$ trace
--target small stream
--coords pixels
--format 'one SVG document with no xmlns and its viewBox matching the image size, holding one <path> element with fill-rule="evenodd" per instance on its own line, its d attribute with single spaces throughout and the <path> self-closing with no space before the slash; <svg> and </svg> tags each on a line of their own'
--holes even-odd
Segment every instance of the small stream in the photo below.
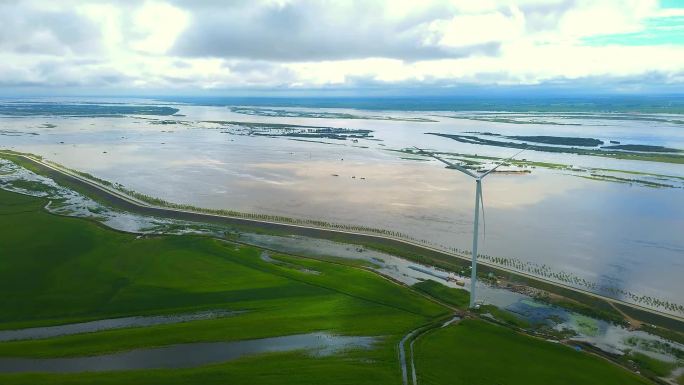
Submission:
<svg viewBox="0 0 684 385">
<path fill-rule="evenodd" d="M 242 341 L 180 344 L 156 348 L 139 349 L 123 352 L 96 356 L 61 358 L 34 359 L 30 358 L 0 358 L 0 373 L 37 372 L 66 373 L 115 371 L 120 370 L 188 368 L 234 360 L 244 356 L 266 353 L 302 350 L 313 356 L 327 356 L 351 349 L 370 349 L 378 338 L 374 337 L 338 336 L 325 333 L 304 334 Z"/>
<path fill-rule="evenodd" d="M 181 314 L 160 315 L 152 316 L 137 316 L 98 320 L 94 321 L 61 325 L 11 330 L 0 330 L 0 342 L 20 340 L 37 339 L 41 339 L 61 336 L 95 332 L 116 329 L 140 327 L 188 322 L 194 321 L 214 319 L 227 317 L 242 313 L 242 311 L 212 310 L 198 312 Z"/>
</svg>

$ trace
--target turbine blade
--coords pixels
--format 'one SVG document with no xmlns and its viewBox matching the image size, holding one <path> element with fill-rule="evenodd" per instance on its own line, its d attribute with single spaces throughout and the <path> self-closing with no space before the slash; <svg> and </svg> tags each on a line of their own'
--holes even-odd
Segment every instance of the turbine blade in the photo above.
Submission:
<svg viewBox="0 0 684 385">
<path fill-rule="evenodd" d="M 445 160 L 431 152 L 426 151 L 414 146 L 422 155 L 426 155 L 436 159 L 445 164 L 451 167 L 455 167 L 455 164 Z"/>
<path fill-rule="evenodd" d="M 483 245 L 486 238 L 486 224 L 485 213 L 485 209 L 482 189 L 483 191 L 482 185 L 480 188 L 480 202 L 482 210 L 483 233 Z"/>
<path fill-rule="evenodd" d="M 426 151 L 414 146 L 421 154 L 429 156 L 447 165 L 451 168 L 455 169 L 464 173 L 472 177 L 477 179 L 479 177 L 477 176 L 461 166 L 454 163 L 448 161 L 438 156 L 433 153 Z"/>
<path fill-rule="evenodd" d="M 480 178 L 483 178 L 489 174 L 508 161 L 509 161 L 520 154 L 525 151 L 530 147 L 528 146 L 507 159 L 503 160 L 493 168 L 481 175 Z"/>
<path fill-rule="evenodd" d="M 480 178 L 479 177 L 473 173 L 461 166 L 460 165 L 452 164 L 451 167 L 476 179 Z"/>
</svg>

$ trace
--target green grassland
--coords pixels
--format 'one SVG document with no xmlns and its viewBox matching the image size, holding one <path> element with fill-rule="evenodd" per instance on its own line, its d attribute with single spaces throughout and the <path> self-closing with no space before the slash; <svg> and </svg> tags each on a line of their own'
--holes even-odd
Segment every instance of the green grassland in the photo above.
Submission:
<svg viewBox="0 0 684 385">
<path fill-rule="evenodd" d="M 0 374 L 0 384 L 276 384 L 397 384 L 402 380 L 396 347 L 399 340 L 411 330 L 447 316 L 450 310 L 427 297 L 431 296 L 453 306 L 464 307 L 468 294 L 427 280 L 410 289 L 371 272 L 364 266 L 271 253 L 272 260 L 261 259 L 261 249 L 199 236 L 145 236 L 116 232 L 90 220 L 57 216 L 43 210 L 44 200 L 0 190 L 0 329 L 51 325 L 131 315 L 176 313 L 206 309 L 242 310 L 240 314 L 231 317 L 137 328 L 120 329 L 51 338 L 0 343 L 0 357 L 71 357 L 182 343 L 241 340 L 322 331 L 346 335 L 378 336 L 378 341 L 370 350 L 351 350 L 327 357 L 314 357 L 301 352 L 272 353 L 244 357 L 235 361 L 187 369 L 122 371 L 101 373 L 49 374 L 40 373 Z M 562 378 L 576 378 L 577 367 L 604 384 L 636 384 L 643 383 L 615 365 L 568 348 L 518 335 L 507 329 L 497 328 L 491 345 L 481 344 L 475 357 L 486 357 L 482 361 L 498 368 L 497 354 L 510 355 L 519 377 L 519 367 L 528 367 L 531 373 L 552 371 Z M 416 355 L 420 377 L 446 375 L 459 366 L 443 358 L 458 356 L 470 378 L 492 379 L 467 361 L 473 350 L 465 341 L 452 346 L 452 337 L 433 337 L 480 321 L 465 321 L 456 328 L 441 329 L 420 339 Z M 516 352 L 518 348 L 553 352 L 534 361 Z M 450 377 L 426 377 L 425 383 L 453 383 Z M 493 333 L 486 328 L 479 333 Z"/>
<path fill-rule="evenodd" d="M 451 288 L 433 280 L 426 280 L 415 284 L 412 287 L 433 297 L 444 303 L 454 306 L 461 309 L 465 309 L 469 306 L 470 297 L 469 293 L 466 289 Z"/>
<path fill-rule="evenodd" d="M 227 377 L 245 380 L 259 378 L 261 383 L 314 383 L 325 376 L 327 383 L 396 383 L 400 374 L 394 346 L 406 332 L 446 313 L 447 309 L 406 288 L 363 269 L 328 262 L 277 255 L 272 257 L 288 263 L 278 264 L 261 261 L 259 249 L 196 236 L 149 237 L 137 239 L 135 235 L 116 232 L 82 219 L 61 217 L 44 212 L 42 200 L 0 190 L 0 232 L 3 243 L 0 256 L 0 329 L 56 324 L 137 314 L 155 314 L 203 309 L 245 310 L 243 314 L 232 317 L 142 328 L 123 329 L 45 339 L 0 343 L 0 356 L 47 357 L 86 355 L 187 342 L 247 339 L 327 330 L 339 334 L 382 336 L 381 341 L 373 350 L 344 353 L 338 356 L 316 359 L 293 353 L 274 354 L 269 359 L 253 357 L 204 368 L 173 371 L 140 371 L 111 374 L 29 375 L 0 375 L 0 383 L 159 383 L 223 383 Z M 310 274 L 301 269 L 315 270 L 321 274 Z M 301 373 L 293 377 L 295 368 L 301 368 Z M 268 376 L 262 380 L 256 374 Z"/>
<path fill-rule="evenodd" d="M 522 329 L 528 329 L 533 325 L 527 321 L 515 314 L 507 310 L 499 308 L 493 305 L 483 305 L 477 310 L 480 314 L 494 319 L 499 322 L 504 323 L 510 326 Z"/>
<path fill-rule="evenodd" d="M 464 320 L 459 323 L 429 333 L 417 341 L 415 346 L 417 370 L 420 384 L 481 385 L 501 384 L 510 385 L 565 385 L 615 385 L 648 384 L 646 380 L 588 354 L 575 351 L 569 347 L 548 342 L 519 334 L 509 329 L 478 320 Z"/>
</svg>

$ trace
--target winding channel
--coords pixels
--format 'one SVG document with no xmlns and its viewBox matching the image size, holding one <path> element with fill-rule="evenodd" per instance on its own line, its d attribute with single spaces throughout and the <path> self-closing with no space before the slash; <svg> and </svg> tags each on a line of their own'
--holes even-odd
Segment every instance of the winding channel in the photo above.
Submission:
<svg viewBox="0 0 684 385">
<path fill-rule="evenodd" d="M 321 332 L 241 341 L 179 344 L 154 348 L 137 349 L 123 352 L 93 356 L 61 358 L 0 358 L 0 373 L 38 372 L 61 373 L 96 372 L 126 370 L 187 368 L 230 361 L 245 356 L 266 353 L 294 351 L 304 351 L 315 357 L 328 356 L 350 349 L 370 349 L 377 339 L 376 337 L 338 336 Z"/>
<path fill-rule="evenodd" d="M 243 313 L 243 311 L 211 310 L 198 312 L 178 314 L 147 316 L 137 316 L 107 319 L 61 325 L 10 330 L 0 330 L 0 342 L 48 338 L 86 333 L 90 333 L 108 330 L 180 323 L 203 320 L 208 320 L 227 317 Z"/>
</svg>

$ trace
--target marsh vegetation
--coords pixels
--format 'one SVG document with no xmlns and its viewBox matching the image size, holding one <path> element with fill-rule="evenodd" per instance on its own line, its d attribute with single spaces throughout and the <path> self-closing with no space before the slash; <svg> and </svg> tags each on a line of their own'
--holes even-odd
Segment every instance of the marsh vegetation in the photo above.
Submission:
<svg viewBox="0 0 684 385">
<path fill-rule="evenodd" d="M 391 116 L 369 115 L 361 115 L 339 112 L 290 110 L 270 108 L 242 107 L 231 107 L 230 110 L 236 113 L 248 115 L 270 117 L 284 117 L 307 118 L 340 119 L 352 119 L 375 120 L 405 121 L 410 122 L 435 122 L 435 120 L 422 117 L 401 117 Z"/>
<path fill-rule="evenodd" d="M 647 148 L 647 151 L 623 151 L 610 148 L 613 146 L 607 146 L 602 149 L 590 149 L 571 147 L 546 146 L 526 143 L 527 142 L 517 142 L 494 140 L 488 139 L 473 135 L 466 135 L 450 134 L 429 132 L 425 134 L 443 137 L 455 140 L 462 143 L 488 146 L 525 149 L 536 151 L 560 153 L 606 157 L 618 159 L 623 159 L 645 161 L 684 164 L 684 155 L 677 154 L 683 150 L 675 149 L 670 149 L 658 148 L 662 151 L 653 152 L 654 148 L 650 146 L 644 147 L 638 146 L 635 148 Z M 629 145 L 617 145 L 623 150 Z"/>
</svg>

